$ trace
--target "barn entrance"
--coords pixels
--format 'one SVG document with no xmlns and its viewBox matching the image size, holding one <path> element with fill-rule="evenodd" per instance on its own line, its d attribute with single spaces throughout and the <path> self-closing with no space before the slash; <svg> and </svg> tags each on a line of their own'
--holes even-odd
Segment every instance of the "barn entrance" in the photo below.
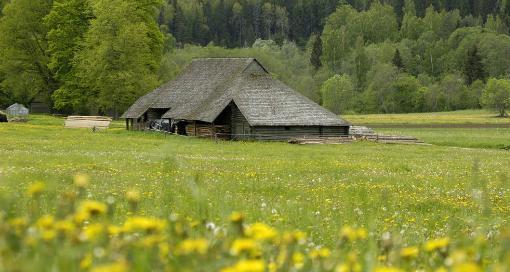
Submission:
<svg viewBox="0 0 510 272">
<path fill-rule="evenodd" d="M 252 137 L 252 129 L 248 122 L 235 103 L 231 102 L 218 117 L 215 121 L 214 124 L 217 128 L 222 130 L 224 134 L 228 133 L 228 137 L 225 138 L 237 140 L 242 139 L 248 139 Z"/>
</svg>

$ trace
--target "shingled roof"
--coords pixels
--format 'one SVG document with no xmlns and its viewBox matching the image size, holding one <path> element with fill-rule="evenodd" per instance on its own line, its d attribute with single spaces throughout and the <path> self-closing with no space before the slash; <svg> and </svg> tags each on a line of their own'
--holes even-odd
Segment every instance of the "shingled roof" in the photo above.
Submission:
<svg viewBox="0 0 510 272">
<path fill-rule="evenodd" d="M 162 116 L 169 119 L 213 122 L 231 102 L 236 104 L 251 126 L 348 126 L 348 123 L 292 89 L 281 82 L 272 78 L 265 68 L 254 58 L 205 58 L 194 60 L 178 78 L 142 97 L 131 106 L 122 118 L 135 119 L 140 117 L 149 109 L 170 109 Z"/>
</svg>

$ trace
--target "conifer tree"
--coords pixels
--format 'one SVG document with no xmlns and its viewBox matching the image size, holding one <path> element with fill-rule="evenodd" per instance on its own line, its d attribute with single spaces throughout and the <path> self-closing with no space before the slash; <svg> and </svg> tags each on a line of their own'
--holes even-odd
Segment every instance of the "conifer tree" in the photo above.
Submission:
<svg viewBox="0 0 510 272">
<path fill-rule="evenodd" d="M 470 85 L 477 80 L 485 80 L 485 72 L 483 64 L 482 59 L 478 52 L 478 48 L 475 44 L 468 52 L 466 60 L 464 67 L 464 74 L 466 78 L 466 84 Z"/>
<path fill-rule="evenodd" d="M 399 71 L 404 69 L 404 66 L 403 61 L 401 57 L 399 49 L 396 49 L 395 54 L 392 61 L 394 66 L 398 68 L 399 70 Z"/>
<path fill-rule="evenodd" d="M 322 67 L 322 63 L 321 59 L 322 55 L 322 40 L 320 35 L 317 35 L 317 36 L 313 44 L 313 48 L 311 53 L 310 60 L 311 64 L 313 65 L 316 70 Z"/>
</svg>

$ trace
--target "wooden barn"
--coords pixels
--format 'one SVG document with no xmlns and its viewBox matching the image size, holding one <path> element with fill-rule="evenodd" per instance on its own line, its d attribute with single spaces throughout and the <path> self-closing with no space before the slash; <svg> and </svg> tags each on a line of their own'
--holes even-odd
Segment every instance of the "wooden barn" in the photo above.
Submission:
<svg viewBox="0 0 510 272">
<path fill-rule="evenodd" d="M 163 122 L 167 124 L 164 129 L 184 135 L 240 140 L 246 139 L 269 140 L 283 140 L 302 137 L 338 137 L 348 134 L 350 124 L 272 77 L 269 73 L 255 58 L 206 58 L 194 60 L 177 79 L 169 82 L 150 93 L 138 99 L 122 116 L 126 121 L 127 130 L 144 130 L 150 128 L 156 122 Z"/>
</svg>

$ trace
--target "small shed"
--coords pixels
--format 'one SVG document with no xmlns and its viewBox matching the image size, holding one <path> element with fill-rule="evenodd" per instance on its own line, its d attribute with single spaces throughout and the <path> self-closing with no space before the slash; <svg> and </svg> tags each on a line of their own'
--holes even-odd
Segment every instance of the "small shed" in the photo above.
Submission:
<svg viewBox="0 0 510 272">
<path fill-rule="evenodd" d="M 6 111 L 7 115 L 14 116 L 26 116 L 29 114 L 29 110 L 24 106 L 21 104 L 15 103 L 6 109 Z"/>
<path fill-rule="evenodd" d="M 29 114 L 29 110 L 24 106 L 21 104 L 15 103 L 6 109 L 6 113 L 10 121 L 22 121 L 26 120 Z"/>
</svg>

